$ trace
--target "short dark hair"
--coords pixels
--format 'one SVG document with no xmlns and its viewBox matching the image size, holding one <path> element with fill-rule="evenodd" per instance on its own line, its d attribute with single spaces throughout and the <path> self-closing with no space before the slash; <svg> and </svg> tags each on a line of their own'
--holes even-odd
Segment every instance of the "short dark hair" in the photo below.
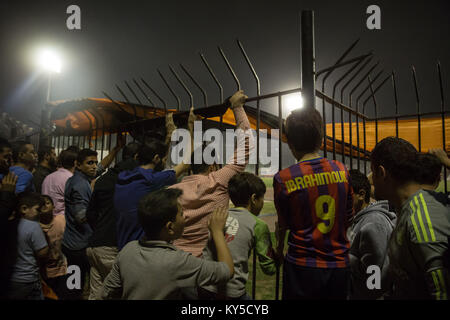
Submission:
<svg viewBox="0 0 450 320">
<path fill-rule="evenodd" d="M 152 163 L 154 156 L 158 155 L 162 158 L 167 154 L 168 147 L 162 140 L 152 137 L 147 137 L 139 148 L 137 154 L 138 161 L 140 165 L 146 165 Z"/>
<path fill-rule="evenodd" d="M 203 144 L 203 145 L 194 151 L 191 155 L 191 169 L 193 174 L 200 174 L 207 171 L 207 169 L 213 164 L 209 164 L 205 162 L 203 155 L 203 153 L 208 144 L 204 143 Z M 195 163 L 195 155 L 197 152 L 201 152 L 201 163 Z M 215 163 L 218 164 L 217 158 L 216 156 L 215 149 L 212 149 L 211 155 L 216 159 Z"/>
<path fill-rule="evenodd" d="M 377 166 L 382 165 L 394 179 L 401 183 L 409 182 L 414 180 L 414 175 L 418 169 L 417 160 L 417 150 L 411 143 L 403 139 L 394 137 L 387 137 L 377 143 L 375 147 L 372 151 L 370 157 L 372 165 Z"/>
<path fill-rule="evenodd" d="M 38 160 L 39 162 L 43 161 L 46 155 L 50 155 L 51 153 L 55 148 L 51 146 L 41 146 L 39 147 L 38 156 Z"/>
<path fill-rule="evenodd" d="M 26 145 L 28 145 L 32 144 L 26 141 L 18 141 L 14 143 L 12 147 L 12 155 L 14 163 L 19 161 L 19 153 L 24 152 L 26 152 Z"/>
<path fill-rule="evenodd" d="M 67 150 L 63 150 L 60 154 L 58 158 L 58 164 L 64 168 L 67 169 L 71 169 L 75 166 L 75 162 L 77 159 L 78 154 L 72 151 Z"/>
<path fill-rule="evenodd" d="M 232 202 L 236 206 L 247 206 L 250 200 L 252 195 L 255 194 L 258 198 L 263 197 L 266 191 L 266 187 L 262 179 L 255 175 L 251 173 L 245 172 L 235 174 L 229 181 L 228 188 L 228 193 Z"/>
<path fill-rule="evenodd" d="M 432 185 L 436 183 L 440 180 L 440 174 L 442 170 L 442 164 L 440 160 L 434 155 L 428 153 L 424 154 L 418 153 L 418 169 L 416 173 L 416 182 L 421 184 L 425 184 Z"/>
<path fill-rule="evenodd" d="M 315 151 L 321 147 L 323 138 L 323 122 L 321 114 L 314 108 L 302 108 L 294 111 L 286 118 L 286 135 L 289 143 L 297 152 L 310 153 Z"/>
<path fill-rule="evenodd" d="M 52 204 L 53 206 L 54 204 L 53 199 L 48 195 L 42 194 L 41 196 L 45 201 L 45 199 L 49 200 Z"/>
<path fill-rule="evenodd" d="M 178 203 L 177 201 L 178 197 L 182 195 L 182 190 L 174 188 L 172 189 L 162 189 L 148 194 L 141 198 L 138 207 L 138 215 L 139 221 L 146 235 L 150 239 L 157 239 L 162 228 L 170 221 L 175 221 L 178 210 Z"/>
<path fill-rule="evenodd" d="M 18 195 L 17 205 L 17 209 L 20 213 L 20 208 L 24 205 L 28 208 L 30 208 L 36 205 L 43 206 L 45 203 L 44 199 L 41 195 L 41 194 L 34 192 L 25 192 Z"/>
<path fill-rule="evenodd" d="M 366 191 L 365 192 L 365 202 L 368 203 L 370 202 L 371 188 L 371 186 L 369 180 L 366 175 L 365 175 L 358 170 L 354 169 L 353 169 L 349 171 L 350 179 L 350 183 L 353 189 L 354 193 L 358 193 L 362 190 Z"/>
<path fill-rule="evenodd" d="M 1 152 L 5 151 L 2 149 L 7 148 L 12 148 L 11 144 L 5 139 L 1 137 L 0 138 L 0 152 Z"/>
<path fill-rule="evenodd" d="M 93 150 L 86 148 L 80 151 L 77 156 L 77 161 L 79 164 L 83 163 L 84 160 L 88 157 L 93 156 L 97 156 L 97 152 Z"/>
<path fill-rule="evenodd" d="M 141 144 L 137 142 L 132 142 L 126 145 L 125 145 L 122 151 L 122 160 L 126 160 L 132 158 L 137 154 Z"/>
<path fill-rule="evenodd" d="M 70 151 L 78 154 L 80 152 L 80 148 L 79 147 L 75 145 L 72 145 L 68 147 L 65 149 L 68 151 Z"/>
</svg>

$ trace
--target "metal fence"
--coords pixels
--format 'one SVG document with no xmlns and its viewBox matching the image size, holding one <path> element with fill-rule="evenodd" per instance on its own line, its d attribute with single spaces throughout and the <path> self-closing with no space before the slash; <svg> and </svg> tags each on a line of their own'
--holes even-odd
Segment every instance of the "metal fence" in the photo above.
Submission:
<svg viewBox="0 0 450 320">
<path fill-rule="evenodd" d="M 314 16 L 312 11 L 303 11 L 301 16 L 302 68 L 302 87 L 268 94 L 261 94 L 261 83 L 257 73 L 241 42 L 237 39 L 237 44 L 256 84 L 255 95 L 247 99 L 246 104 L 254 103 L 256 107 L 256 127 L 257 137 L 256 141 L 257 163 L 254 170 L 257 176 L 260 172 L 259 162 L 261 107 L 261 101 L 270 101 L 276 106 L 279 130 L 283 128 L 284 97 L 291 94 L 301 92 L 306 107 L 316 107 L 321 113 L 325 123 L 331 123 L 331 135 L 327 135 L 326 126 L 324 126 L 323 156 L 342 162 L 352 169 L 357 168 L 367 174 L 370 153 L 366 150 L 366 125 L 369 121 L 375 123 L 375 142 L 378 142 L 378 122 L 382 120 L 395 120 L 395 135 L 399 138 L 399 120 L 409 118 L 417 118 L 418 130 L 419 151 L 422 150 L 421 122 L 424 117 L 433 116 L 440 116 L 442 120 L 442 148 L 446 149 L 445 124 L 445 115 L 449 113 L 445 108 L 443 80 L 440 63 L 437 66 L 441 104 L 441 112 L 421 112 L 421 103 L 415 68 L 411 70 L 416 100 L 416 113 L 412 114 L 400 115 L 398 111 L 398 98 L 395 72 L 385 73 L 380 67 L 380 61 L 374 61 L 373 53 L 369 52 L 354 57 L 350 57 L 359 40 L 352 43 L 332 66 L 316 71 L 315 66 L 314 35 Z M 90 130 L 86 136 L 66 136 L 62 133 L 53 136 L 51 142 L 58 152 L 74 144 L 81 148 L 90 147 L 98 151 L 101 158 L 108 154 L 115 144 L 123 129 L 99 127 L 104 122 L 101 114 L 92 109 L 88 110 L 96 120 L 93 124 L 89 116 Z M 136 92 L 140 93 L 150 106 L 156 106 L 151 97 L 158 99 L 167 111 L 168 105 L 165 99 L 144 79 L 140 77 L 140 82 L 133 78 L 134 87 L 125 81 L 126 86 L 141 107 L 141 100 Z M 395 114 L 387 117 L 378 117 L 378 106 L 376 93 L 390 81 L 392 91 L 392 100 L 395 106 Z M 219 101 L 224 101 L 223 87 L 216 74 L 204 55 L 200 53 L 200 58 L 206 70 L 216 85 Z M 219 106 L 209 105 L 207 92 L 199 83 L 186 67 L 180 64 L 180 68 L 196 88 L 201 91 L 204 107 Z M 222 48 L 218 47 L 218 51 L 234 81 L 237 90 L 241 90 L 241 83 Z M 191 107 L 193 104 L 193 95 L 189 88 L 172 66 L 168 67 L 189 98 Z M 177 110 L 181 110 L 181 99 L 159 69 L 158 74 L 169 91 L 177 101 Z M 252 296 L 255 300 L 257 287 L 256 270 L 256 249 L 253 253 L 252 288 Z M 116 85 L 118 91 L 127 104 L 133 107 L 134 121 L 138 121 L 136 106 L 120 87 Z M 279 300 L 280 270 L 276 272 L 275 299 Z M 283 144 L 280 138 L 278 147 L 279 165 L 278 170 L 282 169 L 282 154 Z M 330 85 L 330 77 L 339 69 L 341 75 Z M 365 114 L 369 105 L 373 108 L 375 116 L 370 118 Z M 336 137 L 336 123 L 340 123 L 340 142 Z M 103 94 L 119 108 L 123 108 L 106 93 Z M 356 137 L 353 136 L 353 127 L 356 127 Z M 448 179 L 444 179 L 446 191 Z M 222 117 L 220 117 L 220 128 L 222 128 Z M 331 96 L 324 93 L 331 90 Z M 362 125 L 362 137 L 359 131 Z M 349 125 L 346 131 L 344 124 Z M 316 84 L 321 88 L 316 90 Z M 328 151 L 327 145 L 332 145 Z M 446 178 L 447 172 L 443 171 Z M 349 142 L 345 143 L 347 137 Z"/>
</svg>

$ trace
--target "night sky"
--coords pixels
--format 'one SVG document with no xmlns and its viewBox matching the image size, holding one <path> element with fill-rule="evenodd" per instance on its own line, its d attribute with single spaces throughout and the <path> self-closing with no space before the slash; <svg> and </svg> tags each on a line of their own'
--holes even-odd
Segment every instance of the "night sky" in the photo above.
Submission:
<svg viewBox="0 0 450 320">
<path fill-rule="evenodd" d="M 450 71 L 450 2 L 445 0 L 411 1 L 242 1 L 104 1 L 5 1 L 0 3 L 0 78 L 0 108 L 27 123 L 39 122 L 39 115 L 46 98 L 47 78 L 45 74 L 38 74 L 31 58 L 34 49 L 43 46 L 50 46 L 59 50 L 63 61 L 62 72 L 53 78 L 51 100 L 72 99 L 86 97 L 103 97 L 102 90 L 119 99 L 115 84 L 125 88 L 123 81 L 142 76 L 175 107 L 175 100 L 161 81 L 156 70 L 160 69 L 181 98 L 183 108 L 188 108 L 188 97 L 169 71 L 168 64 L 172 65 L 192 90 L 196 106 L 203 106 L 202 96 L 180 69 L 179 62 L 187 67 L 207 90 L 210 105 L 219 102 L 218 90 L 200 60 L 198 52 L 203 52 L 223 85 L 225 97 L 230 95 L 237 89 L 217 49 L 218 44 L 222 47 L 241 81 L 242 87 L 249 96 L 256 96 L 256 85 L 236 43 L 237 37 L 241 40 L 260 77 L 262 94 L 300 87 L 300 11 L 306 8 L 315 10 L 316 71 L 332 65 L 357 38 L 362 39 L 349 57 L 354 57 L 374 50 L 374 61 L 382 61 L 376 71 L 384 69 L 383 79 L 395 68 L 399 90 L 400 113 L 413 113 L 416 107 L 410 67 L 414 64 L 417 69 L 422 111 L 440 111 L 440 103 L 436 61 L 441 60 L 446 95 L 449 101 Z M 394 111 L 392 88 L 389 81 L 377 96 L 381 115 L 392 115 Z M 381 30 L 368 30 L 366 26 L 366 7 L 375 3 L 381 7 Z M 68 30 L 66 26 L 66 8 L 71 4 L 77 4 L 81 9 L 81 30 Z M 276 99 L 262 103 L 263 110 L 276 112 Z M 331 95 L 332 83 L 347 69 L 342 69 L 330 78 L 326 93 Z"/>
</svg>

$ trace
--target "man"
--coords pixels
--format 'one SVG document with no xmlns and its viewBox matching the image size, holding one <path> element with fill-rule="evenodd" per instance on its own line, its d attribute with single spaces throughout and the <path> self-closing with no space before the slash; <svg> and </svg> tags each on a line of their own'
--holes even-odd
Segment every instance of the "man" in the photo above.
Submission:
<svg viewBox="0 0 450 320">
<path fill-rule="evenodd" d="M 9 169 L 12 164 L 12 149 L 10 144 L 7 140 L 0 137 L 0 175 L 1 175 L 0 179 L 9 172 Z"/>
<path fill-rule="evenodd" d="M 81 299 L 82 290 L 84 286 L 85 278 L 89 270 L 89 263 L 86 254 L 86 249 L 88 246 L 88 241 L 92 231 L 86 219 L 86 213 L 92 193 L 90 182 L 96 175 L 97 165 L 97 152 L 89 149 L 83 149 L 78 153 L 74 175 L 68 179 L 65 188 L 65 208 L 66 226 L 62 243 L 62 250 L 67 259 L 69 266 L 76 265 L 80 268 L 81 276 L 81 290 L 73 289 L 73 293 L 72 298 Z"/>
<path fill-rule="evenodd" d="M 87 256 L 91 265 L 90 274 L 90 292 L 89 299 L 94 300 L 99 299 L 100 288 L 111 269 L 118 252 L 117 246 L 116 225 L 116 212 L 113 204 L 115 187 L 119 173 L 126 170 L 133 170 L 139 163 L 135 160 L 140 143 L 132 142 L 125 146 L 122 152 L 122 161 L 108 171 L 96 180 L 95 186 L 86 215 L 87 220 L 93 231 L 92 235 L 89 239 L 89 246 L 87 249 Z"/>
<path fill-rule="evenodd" d="M 46 176 L 52 173 L 56 168 L 57 163 L 57 159 L 54 147 L 48 146 L 41 146 L 38 153 L 38 158 L 39 164 L 33 174 L 33 183 L 35 187 L 37 193 L 41 193 L 42 189 L 42 184 Z"/>
<path fill-rule="evenodd" d="M 208 164 L 203 161 L 199 163 L 192 162 L 192 170 L 194 174 L 183 178 L 181 182 L 170 187 L 180 189 L 184 193 L 180 196 L 179 200 L 183 208 L 186 222 L 184 232 L 181 238 L 175 240 L 174 244 L 177 248 L 188 252 L 197 257 L 201 257 L 203 249 L 206 245 L 208 241 L 208 218 L 215 208 L 220 207 L 227 207 L 229 203 L 228 186 L 229 180 L 236 174 L 244 171 L 249 159 L 249 155 L 254 146 L 252 136 L 250 133 L 248 144 L 245 134 L 239 134 L 236 150 L 246 150 L 240 154 L 236 151 L 232 160 L 220 170 L 216 164 Z M 240 90 L 233 95 L 229 100 L 235 117 L 237 128 L 246 131 L 247 135 L 250 131 L 250 125 L 243 106 L 245 101 L 248 97 Z"/>
<path fill-rule="evenodd" d="M 392 234 L 388 248 L 389 266 L 387 279 L 391 281 L 393 285 L 383 289 L 392 288 L 392 299 L 448 299 L 448 271 L 444 265 L 444 257 L 448 249 L 448 237 L 450 233 L 450 223 L 448 219 L 448 210 L 428 193 L 423 191 L 415 176 L 419 172 L 417 150 L 408 142 L 400 138 L 388 137 L 379 142 L 371 152 L 371 167 L 376 199 L 387 199 L 395 209 L 398 219 L 397 224 Z"/>
<path fill-rule="evenodd" d="M 117 236 L 118 250 L 121 250 L 129 241 L 138 240 L 143 236 L 144 231 L 138 220 L 138 215 L 137 211 L 139 201 L 144 195 L 175 183 L 178 176 L 189 169 L 189 165 L 182 162 L 170 170 L 161 171 L 165 166 L 168 150 L 168 145 L 164 143 L 162 136 L 161 139 L 151 138 L 147 138 L 140 147 L 137 153 L 137 158 L 139 166 L 132 170 L 127 170 L 119 173 L 114 196 L 114 206 L 118 214 L 117 219 Z M 168 114 L 166 120 L 167 136 L 172 134 L 170 127 L 174 128 L 172 115 Z M 192 107 L 191 109 L 188 124 L 192 136 L 193 125 L 195 118 Z"/>
<path fill-rule="evenodd" d="M 37 155 L 32 144 L 24 141 L 19 141 L 14 144 L 12 150 L 12 157 L 14 165 L 9 168 L 9 171 L 14 173 L 18 178 L 15 193 L 17 194 L 30 191 L 35 191 L 33 183 L 33 176 L 31 172 L 37 163 Z M 3 179 L 4 174 L 0 174 L 0 180 Z"/>
<path fill-rule="evenodd" d="M 64 200 L 65 196 L 65 186 L 68 179 L 73 176 L 75 169 L 75 163 L 77 158 L 77 154 L 71 151 L 63 150 L 59 156 L 59 160 L 58 161 L 61 167 L 60 167 L 54 172 L 48 175 L 44 180 L 42 184 L 42 194 L 47 195 L 51 197 L 54 204 L 54 215 L 64 215 L 65 211 L 65 204 Z"/>
<path fill-rule="evenodd" d="M 381 290 L 375 288 L 371 290 L 367 287 L 367 280 L 370 275 L 367 272 L 369 266 L 375 265 L 382 269 L 384 262 L 388 244 L 392 231 L 395 226 L 395 221 L 396 217 L 395 213 L 389 211 L 389 205 L 387 200 L 370 203 L 371 186 L 367 177 L 358 170 L 350 170 L 351 184 L 354 193 L 353 202 L 353 207 L 356 214 L 352 220 L 352 224 L 346 232 L 351 243 L 350 252 L 351 286 L 349 294 L 349 298 L 353 300 L 368 299 L 373 299 L 378 298 L 382 294 Z"/>
<path fill-rule="evenodd" d="M 283 299 L 346 299 L 349 276 L 349 242 L 346 236 L 346 231 L 353 213 L 352 202 L 352 190 L 349 184 L 349 175 L 344 164 L 321 157 L 319 152 L 323 139 L 323 123 L 321 114 L 314 108 L 304 108 L 291 112 L 286 121 L 286 134 L 289 147 L 298 163 L 280 171 L 273 178 L 274 200 L 277 211 L 279 227 L 277 257 L 283 257 L 285 233 L 289 229 L 288 251 L 284 259 L 283 278 Z"/>
</svg>

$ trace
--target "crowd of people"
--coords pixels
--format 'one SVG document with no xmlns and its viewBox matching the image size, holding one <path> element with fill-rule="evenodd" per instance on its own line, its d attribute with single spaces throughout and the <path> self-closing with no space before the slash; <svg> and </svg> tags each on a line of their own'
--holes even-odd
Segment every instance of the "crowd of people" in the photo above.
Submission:
<svg viewBox="0 0 450 320">
<path fill-rule="evenodd" d="M 443 150 L 431 150 L 426 154 L 419 153 L 412 144 L 400 138 L 388 137 L 379 142 L 371 152 L 371 174 L 366 176 L 357 170 L 348 170 L 343 163 L 322 157 L 319 152 L 323 139 L 323 120 L 318 110 L 305 108 L 293 112 L 286 118 L 285 131 L 289 147 L 298 162 L 278 172 L 273 178 L 274 200 L 278 218 L 275 247 L 267 224 L 258 217 L 264 205 L 266 186 L 260 177 L 245 171 L 250 154 L 255 148 L 252 134 L 239 136 L 233 157 L 224 165 L 195 162 L 193 152 L 179 164 L 166 169 L 171 135 L 176 128 L 170 113 L 166 117 L 166 137 L 155 134 L 125 145 L 123 138 L 100 163 L 96 151 L 72 146 L 56 155 L 54 147 L 41 146 L 37 155 L 32 144 L 23 141 L 12 144 L 0 138 L 0 201 L 1 229 L 0 298 L 41 300 L 45 297 L 62 300 L 153 299 L 250 300 L 246 287 L 249 274 L 249 256 L 254 251 L 264 274 L 273 275 L 283 266 L 282 299 L 448 299 L 450 215 L 448 194 L 435 191 L 441 179 L 442 166 L 450 167 L 450 160 Z M 247 97 L 241 90 L 228 99 L 239 129 L 250 130 L 250 125 L 243 106 Z M 187 126 L 193 138 L 195 116 L 191 108 Z M 109 168 L 121 150 L 121 161 Z M 372 277 L 372 270 L 379 271 L 379 277 Z"/>
</svg>

